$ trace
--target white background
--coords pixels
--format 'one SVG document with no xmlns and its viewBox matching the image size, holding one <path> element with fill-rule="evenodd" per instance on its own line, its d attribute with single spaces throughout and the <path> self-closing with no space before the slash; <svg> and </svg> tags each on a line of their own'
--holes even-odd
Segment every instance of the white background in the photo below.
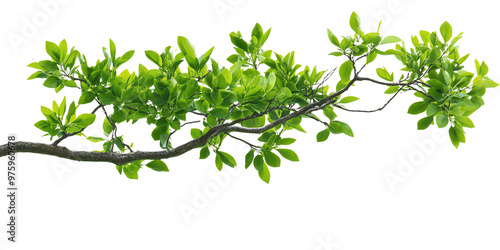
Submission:
<svg viewBox="0 0 500 250">
<path fill-rule="evenodd" d="M 194 150 L 180 157 L 166 160 L 170 173 L 158 173 L 144 168 L 139 173 L 139 180 L 131 180 L 119 175 L 112 164 L 74 162 L 42 155 L 19 154 L 19 219 L 18 244 L 6 242 L 7 204 L 5 194 L 1 196 L 1 249 L 335 249 L 349 250 L 374 249 L 394 250 L 399 249 L 500 249 L 500 189 L 498 155 L 500 133 L 498 128 L 499 92 L 494 90 L 485 97 L 486 105 L 472 116 L 476 128 L 467 130 L 467 143 L 456 149 L 451 145 L 445 129 L 439 130 L 434 125 L 425 131 L 417 131 L 416 124 L 421 117 L 406 114 L 408 106 L 417 99 L 409 93 L 402 94 L 383 112 L 372 114 L 355 114 L 338 111 L 339 119 L 349 123 L 354 130 L 355 139 L 342 135 L 333 136 L 326 142 L 316 144 L 315 135 L 323 126 L 312 122 L 305 122 L 306 134 L 291 132 L 299 141 L 290 147 L 299 153 L 300 163 L 282 162 L 282 167 L 272 169 L 270 185 L 261 182 L 255 169 L 243 170 L 243 158 L 248 148 L 229 139 L 223 149 L 236 156 L 239 166 L 234 170 L 225 168 L 219 176 L 211 156 L 208 160 L 198 160 L 199 150 Z M 120 55 L 129 50 L 136 50 L 135 57 L 122 69 L 136 70 L 139 62 L 152 67 L 142 51 L 150 49 L 160 51 L 169 44 L 176 48 L 176 36 L 183 35 L 190 39 L 199 54 L 214 46 L 213 58 L 227 66 L 225 59 L 233 52 L 228 33 L 239 30 L 247 37 L 256 21 L 273 30 L 265 48 L 284 54 L 295 49 L 297 63 L 331 69 L 343 62 L 326 54 L 333 51 L 325 30 L 329 27 L 338 37 L 352 34 L 348 22 L 352 10 L 360 14 L 364 31 L 372 31 L 383 18 L 382 35 L 397 35 L 407 42 L 422 29 L 434 31 L 446 20 L 452 24 L 455 35 L 464 30 L 464 37 L 460 42 L 462 55 L 472 53 L 466 65 L 474 72 L 473 59 L 485 60 L 489 66 L 491 79 L 500 80 L 497 44 L 499 17 L 493 1 L 413 1 L 391 0 L 353 1 L 253 1 L 247 0 L 147 1 L 77 1 L 31 0 L 27 1 L 3 1 L 0 5 L 1 37 L 0 71 L 2 75 L 0 97 L 2 109 L 0 141 L 5 142 L 8 134 L 15 133 L 20 140 L 49 142 L 33 124 L 42 118 L 39 105 L 50 106 L 53 100 L 78 100 L 78 90 L 66 88 L 58 94 L 42 85 L 42 80 L 25 80 L 34 71 L 26 64 L 46 59 L 45 40 L 58 42 L 64 38 L 87 56 L 93 62 L 102 57 L 101 49 L 112 37 Z M 158 144 L 150 139 L 151 127 L 140 121 L 136 126 L 120 126 L 126 141 L 133 141 L 135 150 L 159 150 Z M 350 106 L 354 108 L 378 108 L 388 97 L 382 88 L 361 82 L 351 91 L 363 99 Z M 71 138 L 61 144 L 74 149 L 95 150 L 100 148 L 82 138 Z M 374 64 L 395 71 L 402 67 L 389 58 L 380 58 Z M 86 133 L 101 136 L 99 129 L 103 117 Z M 173 143 L 180 143 L 189 138 L 188 133 L 177 133 Z M 6 169 L 1 168 L 0 187 L 6 188 Z M 373 77 L 375 68 L 372 64 L 363 73 Z M 401 182 L 390 185 L 386 179 L 388 175 Z M 89 112 L 93 108 L 88 105 L 78 112 Z M 11 40 L 15 35 L 19 39 L 17 44 Z"/>
</svg>

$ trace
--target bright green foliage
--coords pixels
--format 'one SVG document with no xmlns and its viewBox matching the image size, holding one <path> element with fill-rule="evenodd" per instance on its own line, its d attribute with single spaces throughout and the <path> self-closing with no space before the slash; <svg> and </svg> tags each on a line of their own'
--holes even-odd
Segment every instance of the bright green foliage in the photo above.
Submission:
<svg viewBox="0 0 500 250">
<path fill-rule="evenodd" d="M 151 135 L 163 150 L 170 150 L 186 142 L 173 143 L 172 135 L 186 125 L 197 126 L 190 128 L 191 139 L 206 144 L 200 146 L 199 159 L 214 157 L 216 167 L 221 171 L 224 166 L 237 167 L 237 162 L 233 156 L 223 150 L 222 145 L 228 139 L 236 139 L 251 147 L 244 158 L 246 169 L 253 164 L 260 178 L 267 183 L 271 180 L 269 168 L 282 166 L 281 158 L 296 162 L 300 159 L 294 151 L 283 147 L 294 143 L 295 139 L 284 135 L 288 130 L 307 131 L 301 126 L 303 119 L 319 121 L 322 126 L 316 136 L 318 142 L 326 141 L 329 137 L 341 133 L 354 138 L 354 133 L 348 124 L 337 119 L 336 110 L 349 110 L 345 105 L 360 99 L 354 96 L 342 96 L 356 81 L 367 81 L 388 86 L 386 94 L 413 91 L 418 99 L 407 110 L 412 115 L 426 114 L 416 124 L 420 131 L 435 123 L 440 129 L 449 126 L 449 135 L 454 147 L 465 142 L 464 128 L 474 128 L 473 121 L 468 117 L 485 103 L 482 98 L 486 89 L 499 85 L 486 76 L 489 70 L 484 62 L 475 61 L 476 74 L 465 70 L 463 64 L 469 55 L 460 56 L 456 45 L 463 34 L 454 37 L 451 25 L 446 21 L 437 32 L 420 31 L 418 36 L 411 36 L 411 44 L 406 44 L 396 36 L 382 37 L 380 32 L 362 32 L 360 16 L 353 12 L 348 23 L 354 32 L 351 36 L 335 36 L 331 30 L 327 30 L 328 39 L 337 50 L 329 54 L 347 59 L 338 67 L 337 84 L 331 88 L 326 82 L 334 73 L 295 63 L 295 51 L 283 55 L 263 48 L 272 29 L 265 30 L 258 23 L 246 37 L 240 31 L 230 33 L 229 38 L 236 52 L 227 58 L 228 64 L 210 58 L 215 47 L 197 56 L 195 48 L 186 37 L 179 36 L 177 40 L 178 52 L 169 45 L 161 51 L 147 50 L 141 55 L 153 63 L 153 69 L 140 64 L 136 73 L 118 69 L 136 54 L 133 50 L 118 56 L 115 43 L 111 40 L 108 48 L 103 48 L 103 58 L 92 64 L 74 47 L 68 51 L 65 39 L 58 44 L 47 42 L 45 47 L 50 59 L 32 63 L 30 67 L 38 70 L 27 79 L 44 78 L 43 85 L 59 93 L 65 86 L 82 94 L 68 106 L 65 97 L 60 104 L 53 102 L 52 109 L 42 106 L 41 111 L 45 118 L 34 125 L 51 136 L 61 140 L 72 135 L 83 135 L 82 131 L 95 122 L 95 112 L 103 110 L 106 117 L 101 121 L 104 137 L 88 136 L 87 140 L 103 144 L 103 152 L 127 153 L 132 149 L 118 132 L 118 125 L 125 122 L 132 123 L 143 120 L 153 127 Z M 367 65 L 375 61 L 378 56 L 392 56 L 402 63 L 403 74 L 398 78 L 383 66 L 374 70 L 380 79 L 361 78 L 360 73 Z M 272 123 L 272 127 L 259 131 L 258 144 L 239 138 L 237 132 L 224 132 L 211 135 L 212 128 L 223 126 L 239 126 L 241 131 L 249 133 Z M 144 166 L 140 160 L 116 167 L 130 179 L 138 179 L 137 171 Z M 156 171 L 170 171 L 163 160 L 153 160 L 144 165 Z M 79 105 L 97 105 L 91 114 L 75 114 Z"/>
</svg>

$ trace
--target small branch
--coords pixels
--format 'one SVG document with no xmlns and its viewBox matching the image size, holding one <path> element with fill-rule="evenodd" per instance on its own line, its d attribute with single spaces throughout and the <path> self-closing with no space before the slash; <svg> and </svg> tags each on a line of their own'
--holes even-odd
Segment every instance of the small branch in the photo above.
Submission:
<svg viewBox="0 0 500 250">
<path fill-rule="evenodd" d="M 242 142 L 246 144 L 252 148 L 252 149 L 256 150 L 260 150 L 261 147 L 250 143 L 249 142 L 238 137 L 234 136 L 229 133 L 225 133 L 225 134 L 234 139 Z"/>
<path fill-rule="evenodd" d="M 67 138 L 78 134 L 84 131 L 85 128 L 80 129 L 82 130 L 76 132 L 70 133 L 64 133 L 63 136 L 62 136 L 51 144 L 51 145 L 56 146 L 62 141 Z M 91 113 L 91 114 L 95 114 L 96 113 L 98 109 L 102 107 L 102 105 L 100 102 L 99 104 Z"/>
<path fill-rule="evenodd" d="M 404 87 L 400 87 L 396 93 L 380 108 L 373 110 L 354 110 L 348 109 L 342 106 L 336 104 L 332 105 L 343 110 L 351 112 L 359 112 L 368 113 L 380 111 L 384 109 L 396 96 L 402 89 Z"/>
</svg>

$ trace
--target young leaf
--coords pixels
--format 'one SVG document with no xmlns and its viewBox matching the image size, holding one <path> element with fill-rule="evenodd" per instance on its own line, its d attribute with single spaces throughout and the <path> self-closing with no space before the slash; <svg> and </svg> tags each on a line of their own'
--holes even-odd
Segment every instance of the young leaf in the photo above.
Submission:
<svg viewBox="0 0 500 250">
<path fill-rule="evenodd" d="M 94 122 L 96 115 L 94 114 L 83 114 L 79 116 L 71 123 L 74 124 L 81 128 L 84 128 L 90 125 Z"/>
<path fill-rule="evenodd" d="M 361 21 L 359 16 L 354 12 L 352 12 L 350 19 L 350 26 L 354 32 L 355 31 L 359 36 L 363 35 L 363 32 L 361 30 Z"/>
<path fill-rule="evenodd" d="M 452 28 L 450 24 L 446 21 L 441 25 L 440 30 L 440 32 L 445 42 L 447 42 L 451 39 L 452 35 Z"/>
<path fill-rule="evenodd" d="M 351 96 L 347 96 L 349 97 L 345 97 L 341 99 L 338 103 L 349 103 L 359 100 L 359 98 L 357 97 Z"/>
<path fill-rule="evenodd" d="M 196 57 L 194 48 L 186 37 L 179 36 L 177 40 L 178 40 L 178 45 L 183 55 L 186 56 Z"/>
<path fill-rule="evenodd" d="M 402 41 L 401 39 L 395 36 L 388 36 L 384 38 L 380 44 L 383 44 L 394 43 Z"/>
<path fill-rule="evenodd" d="M 334 35 L 330 29 L 327 29 L 328 36 L 331 43 L 336 46 L 339 47 L 340 45 L 338 38 Z"/>
<path fill-rule="evenodd" d="M 46 41 L 46 51 L 53 60 L 55 63 L 59 63 L 61 58 L 60 51 L 59 47 L 54 43 L 52 42 Z"/>
</svg>

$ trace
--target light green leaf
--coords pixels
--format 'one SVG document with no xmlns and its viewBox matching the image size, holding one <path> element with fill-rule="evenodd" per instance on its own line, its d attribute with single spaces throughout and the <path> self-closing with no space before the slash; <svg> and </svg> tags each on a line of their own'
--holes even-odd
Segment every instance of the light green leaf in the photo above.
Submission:
<svg viewBox="0 0 500 250">
<path fill-rule="evenodd" d="M 268 184 L 269 184 L 270 178 L 270 173 L 268 168 L 266 164 L 264 162 L 262 168 L 258 171 L 259 175 L 259 176 L 261 179 L 262 180 Z"/>
<path fill-rule="evenodd" d="M 191 135 L 193 139 L 196 139 L 202 136 L 203 134 L 203 133 L 200 129 L 196 128 L 192 128 L 191 131 Z"/>
<path fill-rule="evenodd" d="M 338 103 L 349 103 L 359 100 L 359 98 L 357 97 L 351 96 L 347 96 L 349 97 L 345 97 L 341 99 Z"/>
<path fill-rule="evenodd" d="M 440 32 L 445 42 L 447 42 L 451 39 L 452 35 L 452 28 L 450 24 L 446 21 L 441 25 L 440 30 Z"/>
<path fill-rule="evenodd" d="M 279 167 L 281 163 L 280 157 L 272 152 L 270 151 L 263 151 L 264 157 L 265 160 L 268 165 L 272 167 Z"/>
<path fill-rule="evenodd" d="M 95 120 L 96 115 L 94 114 L 81 114 L 71 123 L 74 124 L 81 128 L 84 128 L 92 124 Z"/>
<path fill-rule="evenodd" d="M 354 31 L 359 35 L 363 35 L 363 32 L 361 30 L 361 21 L 359 16 L 354 12 L 352 12 L 350 19 L 350 26 L 353 30 Z"/>
<path fill-rule="evenodd" d="M 79 99 L 78 103 L 80 104 L 84 104 L 89 103 L 93 101 L 95 97 L 94 93 L 90 91 L 86 91 L 84 92 L 83 92 Z"/>
<path fill-rule="evenodd" d="M 353 70 L 353 65 L 351 61 L 349 60 L 347 61 L 346 61 L 340 66 L 339 73 L 342 82 L 346 83 L 350 81 L 350 77 Z"/>
<path fill-rule="evenodd" d="M 202 159 L 206 159 L 210 154 L 210 151 L 208 147 L 206 146 L 204 146 L 200 151 L 200 157 L 198 158 Z"/>
<path fill-rule="evenodd" d="M 186 56 L 188 55 L 192 57 L 196 57 L 194 48 L 186 37 L 179 36 L 177 40 L 178 40 L 178 45 L 183 55 Z"/>
<path fill-rule="evenodd" d="M 297 155 L 293 150 L 287 149 L 277 149 L 277 150 L 281 155 L 283 157 L 291 161 L 299 161 L 299 159 Z"/>
<path fill-rule="evenodd" d="M 446 127 L 449 121 L 449 119 L 447 115 L 445 114 L 438 114 L 440 115 L 436 116 L 436 122 L 438 127 L 441 128 Z"/>
<path fill-rule="evenodd" d="M 402 41 L 401 39 L 395 36 L 388 36 L 384 38 L 381 43 L 382 44 L 394 43 Z"/>
</svg>

